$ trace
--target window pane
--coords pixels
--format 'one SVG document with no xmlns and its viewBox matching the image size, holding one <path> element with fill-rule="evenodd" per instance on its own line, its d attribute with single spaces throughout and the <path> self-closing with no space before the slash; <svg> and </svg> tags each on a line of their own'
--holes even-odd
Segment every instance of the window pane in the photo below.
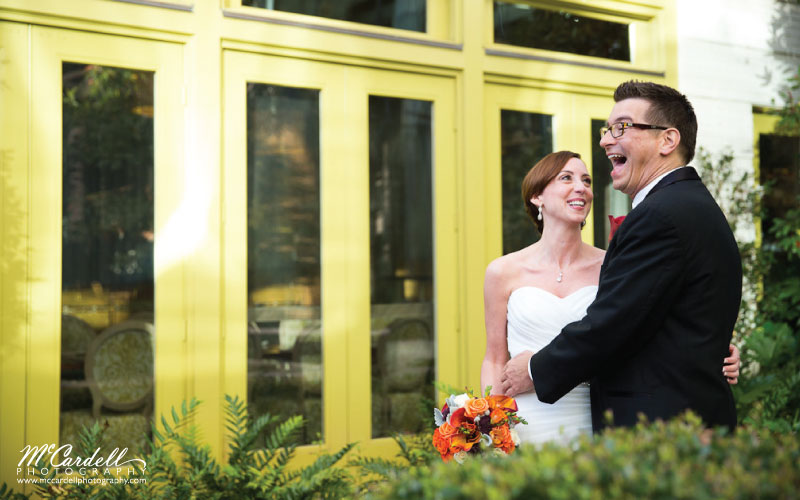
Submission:
<svg viewBox="0 0 800 500">
<path fill-rule="evenodd" d="M 528 5 L 494 1 L 494 41 L 498 43 L 626 61 L 630 61 L 629 28 L 627 24 L 604 21 L 567 12 L 538 8 Z"/>
<path fill-rule="evenodd" d="M 322 373 L 320 287 L 319 91 L 250 83 L 247 87 L 247 119 L 248 307 L 248 401 L 255 416 L 268 413 L 284 419 L 293 415 L 303 415 L 306 420 L 301 439 L 304 444 L 321 439 L 322 427 Z"/>
<path fill-rule="evenodd" d="M 154 303 L 153 242 L 154 238 L 153 73 L 103 66 L 63 63 L 63 166 L 62 258 L 61 389 L 60 442 L 78 446 L 78 430 L 97 419 L 107 426 L 104 439 L 108 446 L 137 450 L 149 430 L 153 401 L 153 323 Z"/>
<path fill-rule="evenodd" d="M 593 205 L 594 245 L 599 248 L 608 249 L 610 225 L 608 217 L 610 215 L 617 217 L 627 214 L 631 208 L 631 198 L 623 193 L 613 189 L 611 175 L 611 164 L 607 157 L 604 149 L 599 145 L 598 136 L 598 131 L 605 126 L 606 120 L 591 120 L 592 154 L 592 187 L 594 195 Z"/>
<path fill-rule="evenodd" d="M 434 350 L 433 335 L 433 232 L 431 122 L 432 118 L 432 104 L 426 101 L 369 96 L 369 109 L 371 259 L 372 437 L 390 436 L 394 432 L 423 430 L 420 404 L 427 399 L 428 409 L 433 403 Z"/>
<path fill-rule="evenodd" d="M 426 0 L 243 0 L 242 5 L 342 20 L 372 25 L 389 27 L 421 32 L 426 32 Z"/>
<path fill-rule="evenodd" d="M 800 192 L 800 138 L 796 137 L 767 134 L 761 134 L 759 140 L 759 151 L 760 181 L 762 185 L 768 186 L 762 199 L 764 214 L 761 220 L 763 248 L 772 252 L 775 261 L 771 267 L 771 274 L 764 279 L 765 293 L 779 293 L 773 287 L 774 282 L 782 279 L 793 266 L 788 255 L 779 249 L 774 235 L 770 232 L 774 225 L 774 220 L 778 218 L 784 219 L 789 211 L 798 208 Z"/>
<path fill-rule="evenodd" d="M 501 149 L 503 254 L 507 254 L 521 249 L 537 241 L 540 236 L 535 226 L 527 214 L 521 192 L 522 181 L 530 169 L 543 157 L 553 151 L 552 117 L 548 115 L 506 110 L 501 110 Z"/>
</svg>

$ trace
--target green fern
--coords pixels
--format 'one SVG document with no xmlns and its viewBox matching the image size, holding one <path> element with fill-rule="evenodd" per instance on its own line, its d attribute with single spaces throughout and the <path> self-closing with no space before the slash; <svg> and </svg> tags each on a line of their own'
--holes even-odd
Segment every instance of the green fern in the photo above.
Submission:
<svg viewBox="0 0 800 500">
<path fill-rule="evenodd" d="M 356 468 L 360 471 L 360 483 L 362 488 L 369 490 L 373 489 L 383 484 L 393 482 L 403 472 L 418 468 L 427 468 L 430 464 L 438 459 L 439 455 L 432 446 L 430 433 L 404 435 L 396 434 L 392 436 L 399 449 L 395 459 L 389 459 L 374 457 L 357 457 L 350 460 L 349 465 Z"/>
<path fill-rule="evenodd" d="M 213 457 L 209 445 L 201 443 L 199 431 L 193 423 L 199 401 L 193 399 L 175 408 L 152 425 L 151 433 L 141 457 L 147 465 L 145 469 L 133 463 L 137 474 L 146 479 L 144 484 L 79 484 L 62 485 L 39 483 L 35 485 L 35 494 L 47 499 L 138 500 L 224 500 L 257 499 L 283 500 L 296 499 L 329 499 L 352 498 L 354 490 L 354 479 L 347 470 L 339 465 L 345 455 L 351 451 L 352 445 L 345 446 L 334 454 L 323 454 L 310 466 L 289 470 L 297 445 L 296 439 L 303 424 L 303 417 L 295 416 L 281 422 L 269 415 L 252 418 L 245 403 L 235 397 L 226 396 L 225 417 L 229 443 L 229 458 L 227 464 L 221 464 Z M 103 426 L 96 423 L 80 431 L 79 445 L 81 456 L 89 456 L 102 444 Z M 4 483 L 0 488 L 0 500 L 23 500 L 30 496 L 14 492 Z M 46 479 L 55 478 L 55 470 L 51 468 L 48 475 L 39 477 Z M 40 463 L 37 470 L 46 467 Z"/>
</svg>

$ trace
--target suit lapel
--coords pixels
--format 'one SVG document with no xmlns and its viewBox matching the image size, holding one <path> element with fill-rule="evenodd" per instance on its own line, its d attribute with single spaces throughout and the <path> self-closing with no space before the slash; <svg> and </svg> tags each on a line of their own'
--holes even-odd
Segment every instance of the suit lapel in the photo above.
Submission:
<svg viewBox="0 0 800 500">
<path fill-rule="evenodd" d="M 657 191 L 667 186 L 681 181 L 690 180 L 700 180 L 699 176 L 694 168 L 688 166 L 686 167 L 677 169 L 666 176 L 654 186 L 645 198 L 645 199 Z"/>
</svg>

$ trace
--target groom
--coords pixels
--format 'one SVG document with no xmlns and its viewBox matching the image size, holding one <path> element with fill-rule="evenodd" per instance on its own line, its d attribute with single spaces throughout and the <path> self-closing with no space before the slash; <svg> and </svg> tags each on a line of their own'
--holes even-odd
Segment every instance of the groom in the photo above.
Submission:
<svg viewBox="0 0 800 500">
<path fill-rule="evenodd" d="M 633 426 L 641 412 L 650 420 L 666 419 L 691 408 L 709 426 L 736 427 L 736 414 L 732 394 L 720 367 L 719 359 L 726 356 L 741 300 L 741 263 L 737 245 L 724 216 L 692 167 L 687 166 L 694 154 L 697 123 L 693 109 L 686 97 L 670 87 L 648 82 L 623 82 L 615 91 L 613 108 L 600 143 L 612 164 L 613 187 L 633 198 L 633 208 L 612 239 L 602 267 L 597 295 L 583 320 L 567 325 L 550 344 L 535 354 L 526 351 L 508 361 L 501 376 L 501 391 L 511 396 L 534 390 L 541 401 L 552 404 L 581 382 L 590 381 L 593 427 L 597 433 L 606 424 L 604 413 L 611 409 L 614 425 Z"/>
</svg>

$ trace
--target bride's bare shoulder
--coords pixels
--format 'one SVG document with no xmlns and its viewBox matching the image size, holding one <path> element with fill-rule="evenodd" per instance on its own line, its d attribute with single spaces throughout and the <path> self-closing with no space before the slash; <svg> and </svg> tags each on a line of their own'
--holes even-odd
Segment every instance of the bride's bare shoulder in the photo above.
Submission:
<svg viewBox="0 0 800 500">
<path fill-rule="evenodd" d="M 497 258 L 490 262 L 486 269 L 485 279 L 488 281 L 506 281 L 512 277 L 517 276 L 523 268 L 532 246 L 518 251 L 507 254 Z"/>
<path fill-rule="evenodd" d="M 600 267 L 605 257 L 606 251 L 604 250 L 587 244 L 589 260 L 592 266 Z"/>
</svg>

